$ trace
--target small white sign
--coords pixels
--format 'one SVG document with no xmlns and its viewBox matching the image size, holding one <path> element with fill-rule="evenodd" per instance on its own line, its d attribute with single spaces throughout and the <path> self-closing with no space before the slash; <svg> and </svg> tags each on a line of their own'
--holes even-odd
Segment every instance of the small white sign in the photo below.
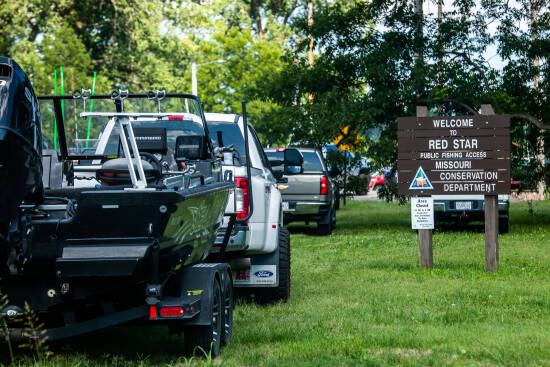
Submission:
<svg viewBox="0 0 550 367">
<path fill-rule="evenodd" d="M 433 199 L 430 197 L 412 197 L 411 200 L 411 211 L 412 229 L 434 229 L 434 220 Z"/>
</svg>

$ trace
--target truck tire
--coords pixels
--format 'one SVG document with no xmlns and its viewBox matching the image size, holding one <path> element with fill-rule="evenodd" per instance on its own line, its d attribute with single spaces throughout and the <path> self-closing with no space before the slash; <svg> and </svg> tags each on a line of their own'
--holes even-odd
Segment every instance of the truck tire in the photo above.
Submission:
<svg viewBox="0 0 550 367">
<path fill-rule="evenodd" d="M 255 291 L 255 299 L 258 304 L 268 304 L 275 303 L 280 301 L 285 302 L 290 298 L 291 276 L 291 260 L 290 233 L 286 227 L 279 227 L 279 244 L 279 284 L 277 287 L 269 288 L 260 288 Z"/>
<path fill-rule="evenodd" d="M 339 210 L 340 208 L 340 193 L 338 189 L 338 187 L 335 191 L 335 210 Z"/>
<path fill-rule="evenodd" d="M 332 223 L 331 225 L 332 217 L 332 213 L 334 210 L 332 207 L 327 214 L 326 213 L 325 217 L 318 222 L 318 235 L 324 236 L 329 235 L 332 233 Z"/>
<path fill-rule="evenodd" d="M 499 218 L 499 234 L 505 234 L 509 232 L 509 228 L 510 226 L 509 221 L 509 217 L 507 214 L 506 216 L 500 217 Z"/>
<path fill-rule="evenodd" d="M 221 342 L 223 311 L 223 301 L 221 288 L 217 278 L 214 282 L 212 294 L 212 321 L 210 325 L 190 326 L 185 327 L 184 332 L 184 340 L 185 352 L 187 356 L 195 355 L 204 357 L 209 355 L 213 358 L 219 355 Z"/>
<path fill-rule="evenodd" d="M 234 303 L 234 294 L 233 290 L 232 277 L 229 272 L 225 277 L 223 291 L 223 312 L 222 335 L 222 340 L 221 338 L 222 345 L 226 345 L 230 344 L 232 336 L 233 315 Z"/>
<path fill-rule="evenodd" d="M 333 230 L 334 229 L 336 228 L 336 227 L 336 208 L 332 210 L 331 226 Z"/>
</svg>

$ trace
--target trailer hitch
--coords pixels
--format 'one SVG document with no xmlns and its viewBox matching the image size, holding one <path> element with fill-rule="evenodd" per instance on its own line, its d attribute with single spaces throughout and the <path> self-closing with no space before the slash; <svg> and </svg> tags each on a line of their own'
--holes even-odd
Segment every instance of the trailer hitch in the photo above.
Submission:
<svg viewBox="0 0 550 367">
<path fill-rule="evenodd" d="M 155 305 L 160 302 L 160 298 L 162 297 L 162 285 L 159 279 L 159 267 L 160 257 L 159 253 L 160 249 L 159 243 L 155 241 L 151 248 L 151 283 L 147 284 L 145 293 L 146 297 L 146 303 L 149 305 Z"/>
</svg>

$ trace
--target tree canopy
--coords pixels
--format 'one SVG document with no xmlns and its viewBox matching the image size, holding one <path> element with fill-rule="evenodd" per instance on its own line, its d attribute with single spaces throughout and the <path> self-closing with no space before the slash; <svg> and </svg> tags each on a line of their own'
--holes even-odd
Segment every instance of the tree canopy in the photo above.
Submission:
<svg viewBox="0 0 550 367">
<path fill-rule="evenodd" d="M 198 93 L 208 112 L 240 112 L 240 100 L 248 100 L 250 116 L 264 143 L 269 145 L 308 144 L 320 147 L 341 134 L 346 125 L 353 136 L 358 132 L 362 137 L 355 150 L 369 158 L 374 168 L 396 165 L 396 118 L 414 114 L 416 105 L 427 105 L 433 114 L 473 114 L 484 103 L 492 103 L 497 113 L 509 113 L 514 116 L 512 128 L 515 176 L 533 187 L 540 179 L 550 180 L 542 155 L 549 150 L 547 129 L 550 125 L 550 81 L 548 77 L 550 48 L 550 5 L 544 0 L 483 1 L 465 0 L 235 0 L 101 0 L 87 1 L 65 0 L 0 0 L 0 54 L 12 57 L 27 71 L 39 94 L 54 93 L 54 70 L 65 69 L 65 93 L 81 86 L 91 86 L 93 72 L 97 72 L 96 93 L 108 93 L 121 84 L 136 92 L 162 87 L 169 91 L 191 92 L 191 62 L 198 64 Z M 308 20 L 308 3 L 313 16 Z"/>
</svg>

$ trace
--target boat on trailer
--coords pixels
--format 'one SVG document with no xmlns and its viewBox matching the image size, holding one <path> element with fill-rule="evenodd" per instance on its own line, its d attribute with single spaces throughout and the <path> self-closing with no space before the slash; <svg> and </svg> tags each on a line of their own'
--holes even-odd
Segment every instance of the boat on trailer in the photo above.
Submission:
<svg viewBox="0 0 550 367">
<path fill-rule="evenodd" d="M 23 322 L 26 303 L 45 325 L 47 339 L 54 340 L 129 321 L 149 322 L 168 325 L 173 332 L 186 332 L 186 348 L 189 352 L 197 345 L 209 349 L 229 340 L 231 328 L 233 302 L 230 269 L 225 263 L 205 264 L 223 219 L 228 197 L 235 183 L 223 181 L 219 156 L 212 146 L 200 101 L 197 96 L 158 91 L 141 94 L 116 91 L 109 95 L 94 95 L 82 89 L 69 96 L 35 96 L 27 77 L 15 62 L 0 57 L 0 152 L 17 159 L 0 161 L 0 210 L 0 231 L 1 291 L 9 300 L 1 311 L 7 321 L 11 339 L 25 338 Z M 95 120 L 106 122 L 98 142 L 91 148 L 69 148 L 66 133 L 68 115 L 89 125 Z M 53 138 L 57 149 L 43 149 L 42 125 L 55 126 Z M 68 106 L 77 106 L 77 102 L 84 105 L 81 111 L 68 113 Z M 86 102 L 95 101 L 95 112 L 88 112 Z M 24 125 L 15 120 L 28 110 Z M 98 105 L 110 107 L 98 112 Z"/>
</svg>

